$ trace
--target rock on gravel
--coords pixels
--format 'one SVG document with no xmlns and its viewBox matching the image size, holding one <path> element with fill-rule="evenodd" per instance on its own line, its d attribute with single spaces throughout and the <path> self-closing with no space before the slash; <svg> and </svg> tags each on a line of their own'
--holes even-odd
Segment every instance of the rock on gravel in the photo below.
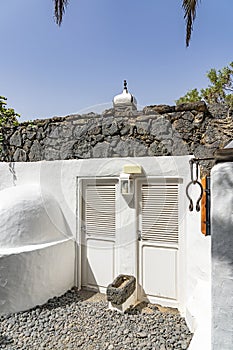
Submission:
<svg viewBox="0 0 233 350">
<path fill-rule="evenodd" d="M 109 310 L 105 297 L 97 295 L 97 298 L 93 292 L 93 297 L 89 299 L 90 293 L 79 292 L 74 288 L 62 296 L 51 299 L 45 304 L 24 312 L 0 316 L 0 349 L 17 350 L 15 349 L 28 350 L 38 350 L 42 349 L 63 350 L 81 349 L 86 350 L 123 350 L 128 349 L 141 350 L 160 350 L 187 349 L 192 336 L 183 318 L 177 313 L 160 311 L 158 307 L 154 307 L 150 303 L 147 307 L 151 312 L 142 312 L 137 308 L 132 308 L 124 314 L 120 314 L 115 311 Z"/>
</svg>

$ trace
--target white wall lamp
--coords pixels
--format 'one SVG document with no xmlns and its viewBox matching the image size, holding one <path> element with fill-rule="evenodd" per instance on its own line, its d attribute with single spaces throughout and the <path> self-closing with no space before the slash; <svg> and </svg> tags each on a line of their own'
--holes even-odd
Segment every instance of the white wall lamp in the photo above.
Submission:
<svg viewBox="0 0 233 350">
<path fill-rule="evenodd" d="M 127 164 L 123 166 L 123 171 L 120 175 L 120 191 L 122 195 L 133 195 L 134 193 L 134 179 L 131 177 L 134 175 L 140 175 L 142 172 L 142 168 L 140 165 L 132 164 Z"/>
<path fill-rule="evenodd" d="M 133 195 L 134 191 L 134 185 L 133 180 L 134 179 L 130 178 L 130 174 L 121 173 L 120 176 L 120 190 L 122 195 Z"/>
</svg>

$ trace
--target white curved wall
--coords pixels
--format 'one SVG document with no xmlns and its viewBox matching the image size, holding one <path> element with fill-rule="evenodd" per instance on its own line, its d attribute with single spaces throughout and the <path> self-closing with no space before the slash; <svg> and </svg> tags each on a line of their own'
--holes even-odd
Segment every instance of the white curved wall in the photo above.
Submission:
<svg viewBox="0 0 233 350">
<path fill-rule="evenodd" d="M 58 203 L 51 194 L 45 191 L 42 192 L 40 186 L 36 184 L 29 185 L 16 186 L 4 189 L 0 192 L 0 248 L 13 248 L 26 246 L 30 245 L 47 243 L 60 241 L 71 236 L 63 215 Z"/>
<path fill-rule="evenodd" d="M 74 285 L 75 253 L 75 248 L 74 241 L 61 209 L 58 203 L 50 193 L 38 184 L 29 184 L 6 188 L 0 191 L 0 302 L 0 314 L 22 311 L 46 302 L 49 298 L 63 294 Z"/>
<path fill-rule="evenodd" d="M 2 255 L 0 249 L 0 314 L 23 311 L 44 303 L 50 298 L 61 295 L 69 289 L 74 286 L 74 269 L 75 251 L 73 239 L 65 242 L 41 246 L 37 249 L 24 252 L 20 252 L 16 254 Z"/>
<path fill-rule="evenodd" d="M 212 218 L 212 305 L 212 350 L 233 349 L 233 162 L 220 163 L 214 166 L 211 173 L 212 177 L 212 208 L 211 212 Z"/>
</svg>

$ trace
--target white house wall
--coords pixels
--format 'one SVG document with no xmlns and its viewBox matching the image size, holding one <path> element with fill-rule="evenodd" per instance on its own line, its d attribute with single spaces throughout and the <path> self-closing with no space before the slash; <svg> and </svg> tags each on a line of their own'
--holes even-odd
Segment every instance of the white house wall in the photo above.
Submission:
<svg viewBox="0 0 233 350">
<path fill-rule="evenodd" d="M 211 350 L 211 236 L 204 236 L 201 232 L 201 221 L 200 214 L 195 211 L 189 212 L 186 207 L 185 216 L 186 253 L 186 292 L 185 315 L 186 321 L 190 329 L 194 334 L 188 350 L 198 350 L 200 349 Z M 195 207 L 195 202 L 200 194 L 199 187 L 195 194 L 195 191 L 197 186 L 194 185 L 190 191 Z M 183 203 L 185 207 L 187 204 Z"/>
<path fill-rule="evenodd" d="M 212 329 L 213 333 L 212 340 L 212 350 L 232 349 L 233 345 L 233 286 L 233 199 L 233 163 L 230 162 L 216 164 L 212 170 L 212 208 L 211 212 L 212 220 Z"/>
<path fill-rule="evenodd" d="M 185 187 L 190 180 L 189 165 L 190 156 L 179 156 L 175 157 L 152 157 L 130 158 L 114 158 L 79 160 L 53 161 L 46 161 L 26 163 L 14 163 L 14 178 L 8 163 L 0 163 L 0 190 L 8 187 L 31 183 L 35 183 L 39 184 L 42 190 L 48 191 L 52 194 L 59 204 L 73 237 L 77 239 L 77 230 L 76 205 L 77 201 L 76 194 L 77 178 L 86 177 L 119 177 L 123 169 L 123 165 L 130 164 L 137 164 L 141 165 L 145 176 L 150 177 L 174 177 L 183 179 L 182 187 L 182 197 L 180 200 L 181 222 L 180 221 L 183 255 L 180 261 L 181 270 L 183 274 L 184 284 L 181 297 L 182 303 L 180 307 L 188 322 L 191 328 L 198 330 L 199 324 L 203 318 L 208 329 L 208 320 L 205 308 L 209 309 L 210 297 L 209 293 L 210 271 L 210 238 L 204 237 L 200 231 L 200 213 L 192 212 L 188 211 L 188 201 L 185 195 Z M 135 233 L 135 220 L 133 219 L 136 215 L 134 207 L 130 208 L 126 203 L 122 202 L 119 206 L 124 207 L 124 214 L 121 218 L 123 226 L 129 233 L 129 225 L 132 229 L 132 236 L 121 235 L 118 239 L 118 245 L 123 248 L 118 250 L 118 262 L 117 273 L 126 273 L 135 274 L 136 267 L 136 254 L 134 246 L 131 241 L 135 239 L 134 231 Z M 201 301 L 197 299 L 200 294 L 204 295 Z M 190 349 L 197 349 L 197 347 L 190 347 Z M 197 189 L 194 188 L 193 195 Z"/>
</svg>

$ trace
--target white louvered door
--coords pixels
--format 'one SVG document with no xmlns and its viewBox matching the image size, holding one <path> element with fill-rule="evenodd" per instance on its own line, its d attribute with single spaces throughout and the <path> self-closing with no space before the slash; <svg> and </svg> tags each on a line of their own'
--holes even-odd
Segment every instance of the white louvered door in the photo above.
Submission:
<svg viewBox="0 0 233 350">
<path fill-rule="evenodd" d="M 98 289 L 102 292 L 112 282 L 115 277 L 115 247 L 116 221 L 116 211 L 115 207 L 116 203 L 116 181 L 107 179 L 105 180 L 87 180 L 83 181 L 82 218 L 83 222 L 82 227 L 82 284 L 84 287 Z"/>
<path fill-rule="evenodd" d="M 158 179 L 147 182 L 139 181 L 138 185 L 139 205 L 139 242 L 138 246 L 139 250 L 139 282 L 141 286 L 141 292 L 152 300 L 157 299 L 166 299 L 171 302 L 177 300 L 178 274 L 179 231 L 178 218 L 178 184 L 176 180 L 169 179 L 160 181 Z"/>
</svg>

